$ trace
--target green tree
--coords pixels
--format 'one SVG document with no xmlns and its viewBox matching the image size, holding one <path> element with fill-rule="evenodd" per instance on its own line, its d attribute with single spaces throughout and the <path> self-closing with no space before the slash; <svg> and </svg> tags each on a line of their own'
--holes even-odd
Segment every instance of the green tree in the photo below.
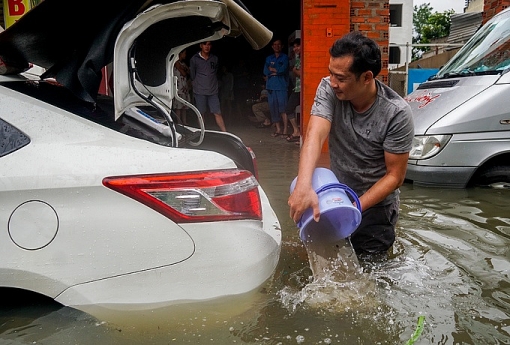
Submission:
<svg viewBox="0 0 510 345">
<path fill-rule="evenodd" d="M 450 31 L 451 15 L 456 12 L 452 9 L 445 11 L 441 13 L 437 11 L 433 13 L 433 9 L 430 5 L 430 3 L 425 3 L 418 6 L 414 6 L 413 19 L 413 44 L 425 43 L 424 44 L 430 43 L 434 39 L 442 38 L 448 36 Z M 413 61 L 420 58 L 424 52 L 430 50 L 430 47 L 414 47 L 412 51 L 412 57 Z"/>
</svg>

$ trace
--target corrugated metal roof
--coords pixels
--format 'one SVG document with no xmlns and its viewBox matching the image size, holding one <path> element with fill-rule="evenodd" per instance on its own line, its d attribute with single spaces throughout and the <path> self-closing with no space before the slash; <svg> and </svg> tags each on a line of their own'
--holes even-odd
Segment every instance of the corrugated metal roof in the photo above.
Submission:
<svg viewBox="0 0 510 345">
<path fill-rule="evenodd" d="M 451 15 L 450 33 L 447 40 L 447 43 L 465 43 L 468 39 L 472 37 L 474 33 L 478 30 L 482 23 L 482 12 L 471 12 L 469 13 L 456 13 Z"/>
</svg>

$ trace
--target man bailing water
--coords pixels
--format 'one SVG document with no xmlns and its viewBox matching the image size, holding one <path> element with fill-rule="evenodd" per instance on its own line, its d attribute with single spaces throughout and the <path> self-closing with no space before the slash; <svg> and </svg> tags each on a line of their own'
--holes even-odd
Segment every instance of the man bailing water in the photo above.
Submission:
<svg viewBox="0 0 510 345">
<path fill-rule="evenodd" d="M 301 151 L 297 181 L 288 201 L 290 208 L 290 217 L 297 223 L 307 208 L 313 208 L 313 218 L 318 222 L 320 215 L 318 196 L 312 186 L 312 175 L 318 163 L 324 142 L 328 138 L 331 169 L 340 182 L 352 188 L 358 196 L 362 212 L 361 224 L 349 238 L 357 255 L 388 253 L 395 240 L 395 228 L 399 212 L 399 188 L 404 181 L 409 153 L 414 133 L 411 109 L 407 102 L 394 91 L 376 78 L 381 70 L 381 53 L 377 43 L 358 32 L 352 32 L 335 41 L 330 49 L 329 76 L 322 79 L 317 89 L 305 138 Z"/>
</svg>

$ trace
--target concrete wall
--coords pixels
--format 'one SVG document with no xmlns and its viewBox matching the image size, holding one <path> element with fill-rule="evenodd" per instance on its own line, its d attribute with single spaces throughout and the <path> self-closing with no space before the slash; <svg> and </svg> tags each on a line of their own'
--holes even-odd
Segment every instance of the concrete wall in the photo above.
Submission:
<svg viewBox="0 0 510 345">
<path fill-rule="evenodd" d="M 468 7 L 465 10 L 465 12 L 483 12 L 484 8 L 484 0 L 470 0 L 469 3 Z"/>
<path fill-rule="evenodd" d="M 412 29 L 413 25 L 412 21 L 413 15 L 413 2 L 406 0 L 389 0 L 390 5 L 396 5 L 400 4 L 402 7 L 402 25 L 399 27 L 389 27 L 389 31 L 390 45 L 399 45 L 398 47 L 400 50 L 400 64 L 389 64 L 390 69 L 396 68 L 404 65 L 406 61 L 410 61 L 412 53 L 410 48 L 407 52 L 407 60 L 406 57 L 406 47 L 402 45 L 407 43 L 412 44 Z"/>
</svg>

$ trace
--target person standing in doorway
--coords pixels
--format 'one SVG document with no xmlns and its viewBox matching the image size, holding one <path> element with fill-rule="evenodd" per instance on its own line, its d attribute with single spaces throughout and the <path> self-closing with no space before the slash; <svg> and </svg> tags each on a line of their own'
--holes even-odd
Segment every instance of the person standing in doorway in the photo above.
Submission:
<svg viewBox="0 0 510 345">
<path fill-rule="evenodd" d="M 190 60 L 190 75 L 192 82 L 193 92 L 196 106 L 201 114 L 205 114 L 207 109 L 214 114 L 216 123 L 221 131 L 227 132 L 221 112 L 219 96 L 218 71 L 218 57 L 211 53 L 212 43 L 208 41 L 200 43 L 200 51 L 195 54 Z"/>
<path fill-rule="evenodd" d="M 399 213 L 399 188 L 404 182 L 409 154 L 412 147 L 414 132 L 411 108 L 408 103 L 393 90 L 376 79 L 381 69 L 381 53 L 377 43 L 358 32 L 352 32 L 335 41 L 330 49 L 329 76 L 322 79 L 317 89 L 304 142 L 301 149 L 297 182 L 293 191 L 288 200 L 290 208 L 290 217 L 297 223 L 306 209 L 313 208 L 314 219 L 318 222 L 320 215 L 318 197 L 312 186 L 312 175 L 318 163 L 323 144 L 329 136 L 329 152 L 331 169 L 340 182 L 352 188 L 359 197 L 362 210 L 362 220 L 360 225 L 351 236 L 351 242 L 357 254 L 385 254 L 395 241 L 395 227 Z"/>
<path fill-rule="evenodd" d="M 293 42 L 294 61 L 291 72 L 294 77 L 294 86 L 292 91 L 288 99 L 285 114 L 283 118 L 287 117 L 291 125 L 293 130 L 292 134 L 288 135 L 286 139 L 290 142 L 300 142 L 300 132 L 299 127 L 297 123 L 296 116 L 296 109 L 300 104 L 300 90 L 301 84 L 300 80 L 301 74 L 301 63 L 300 56 L 301 46 L 301 42 L 300 38 L 296 38 Z"/>
<path fill-rule="evenodd" d="M 268 101 L 270 107 L 271 119 L 277 130 L 271 135 L 274 137 L 283 136 L 287 136 L 287 119 L 285 111 L 288 95 L 288 85 L 289 79 L 288 70 L 289 62 L 288 55 L 282 53 L 283 45 L 281 39 L 275 39 L 272 43 L 272 48 L 274 53 L 266 58 L 263 70 L 263 73 L 266 78 L 266 88 L 269 94 Z M 281 122 L 283 122 L 283 132 L 281 126 Z"/>
</svg>

